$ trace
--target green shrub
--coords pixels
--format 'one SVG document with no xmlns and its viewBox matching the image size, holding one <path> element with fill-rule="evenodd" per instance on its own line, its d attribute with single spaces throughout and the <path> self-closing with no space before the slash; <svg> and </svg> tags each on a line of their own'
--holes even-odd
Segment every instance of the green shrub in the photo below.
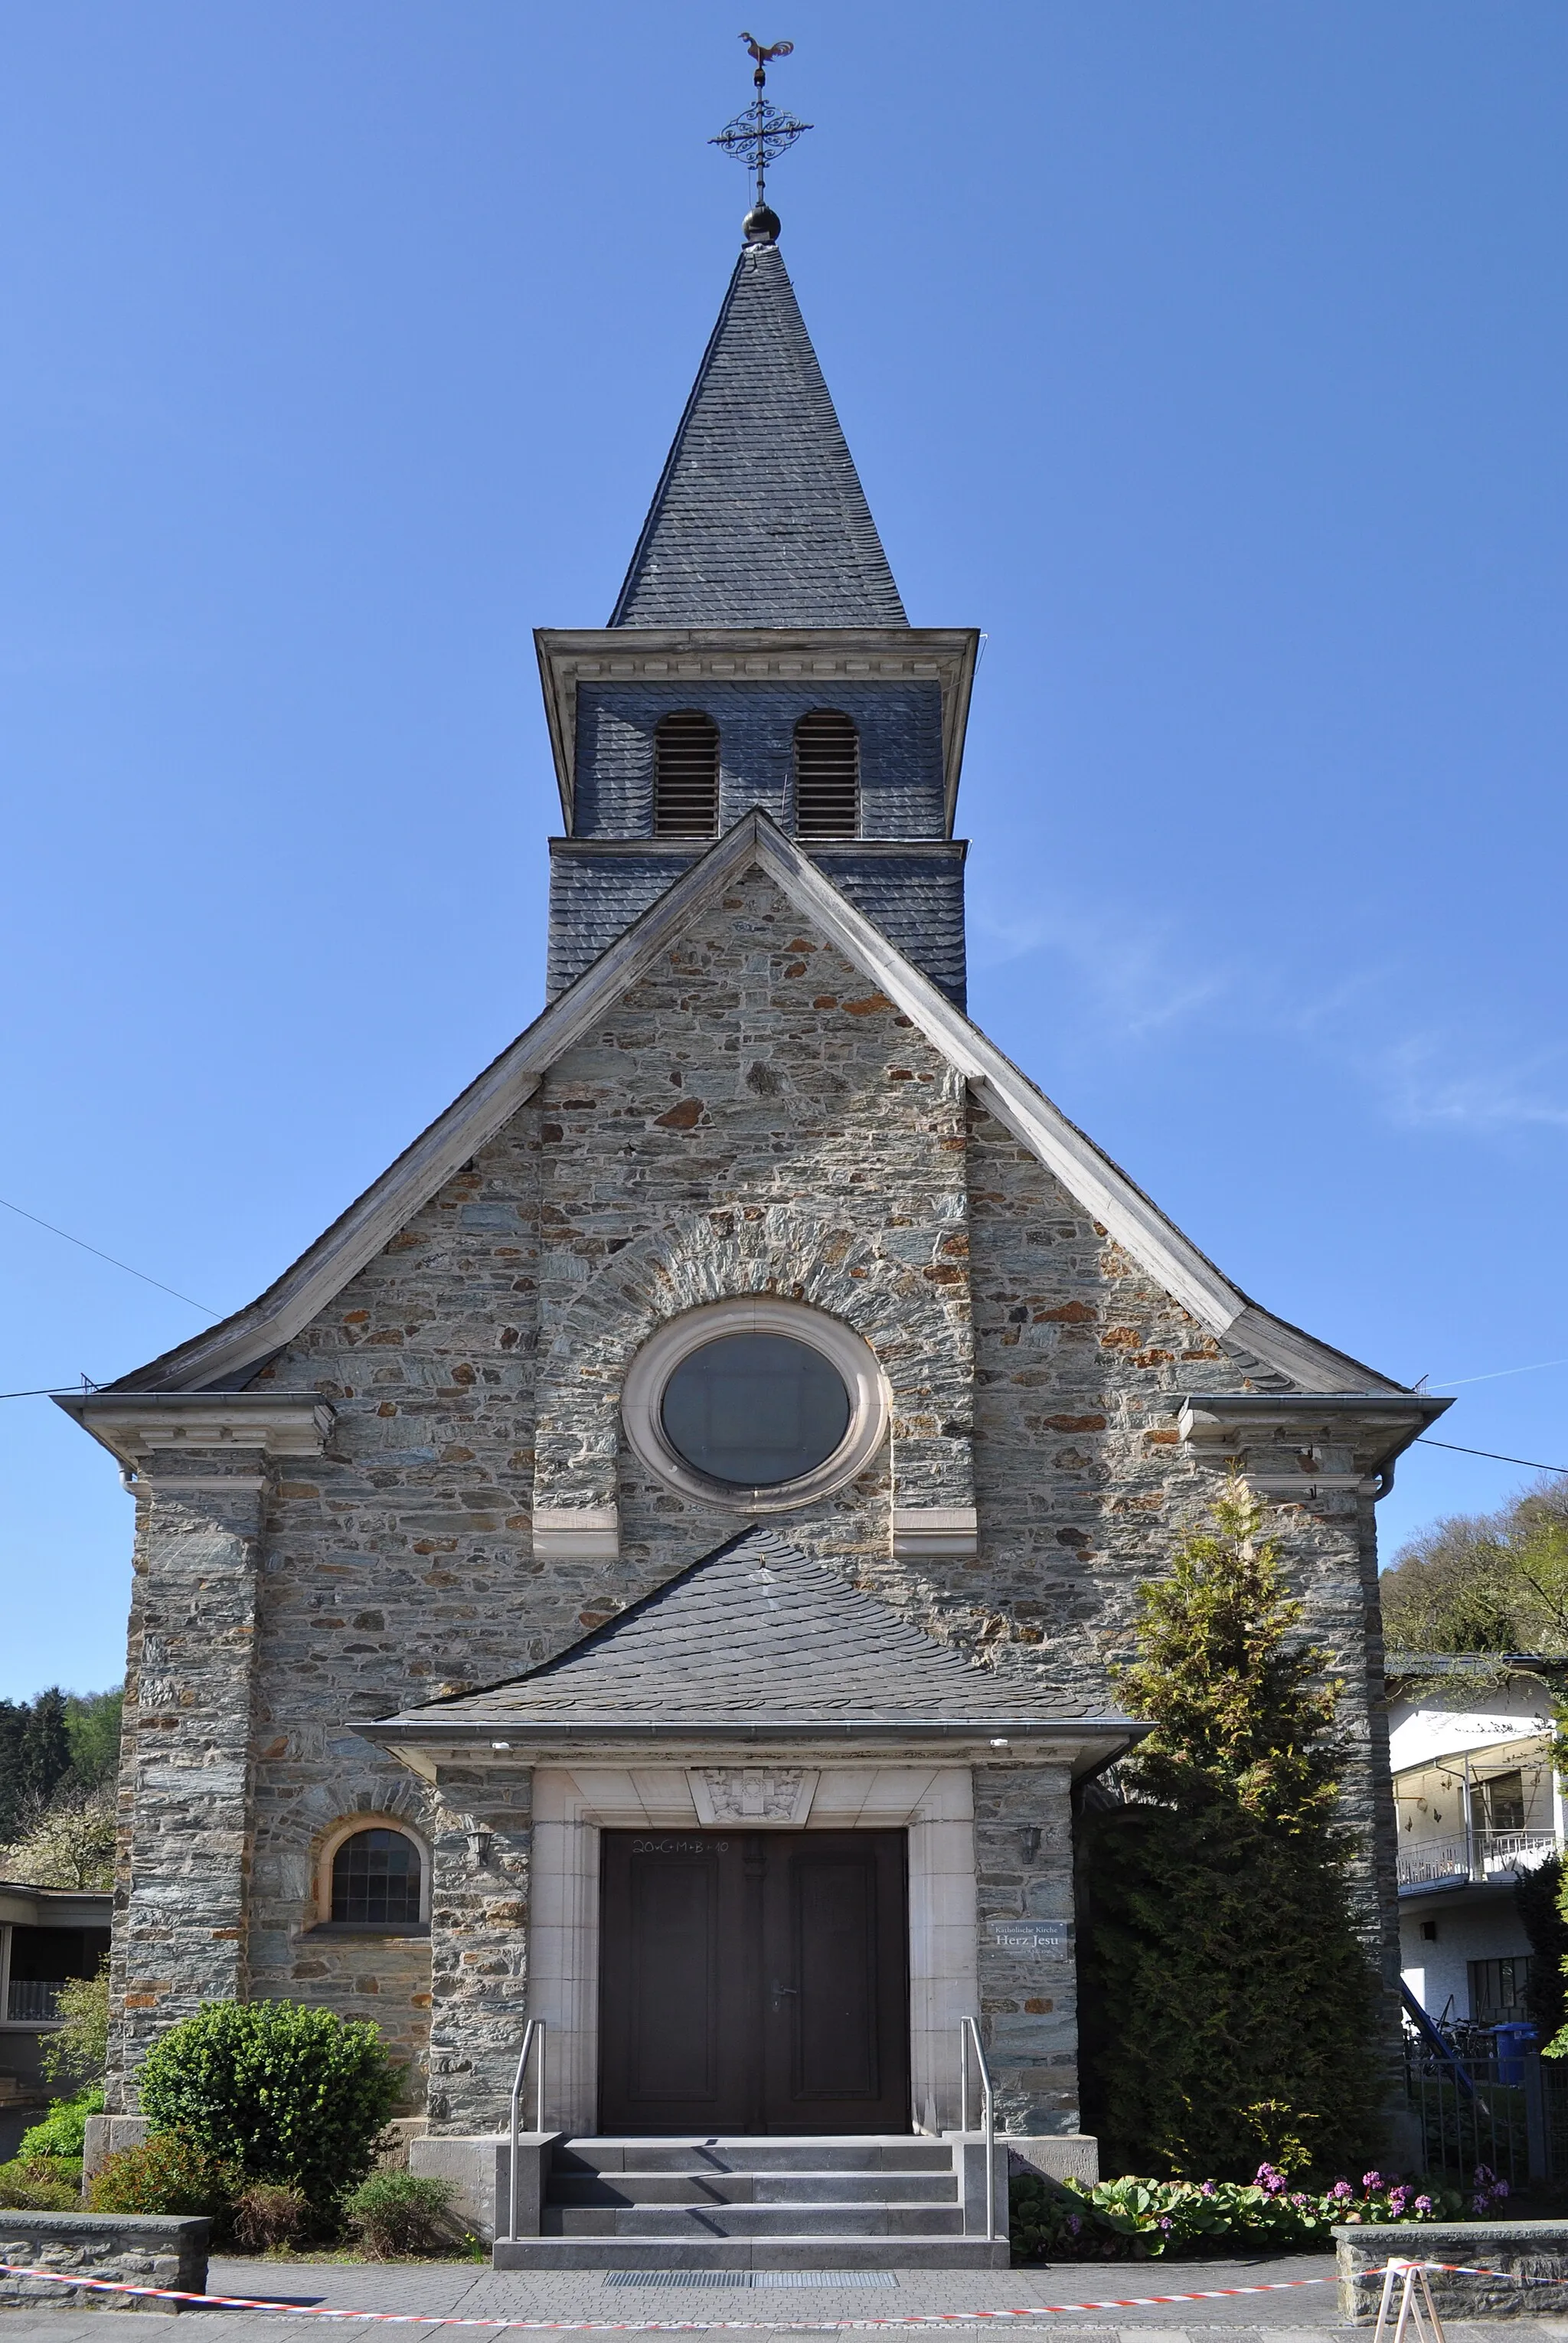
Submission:
<svg viewBox="0 0 1568 2343">
<path fill-rule="evenodd" d="M 371 2168 L 377 2139 L 397 2099 L 398 2077 L 373 2025 L 342 2019 L 329 2010 L 283 2001 L 212 2004 L 167 2031 L 149 2052 L 137 2076 L 141 2103 L 156 2133 L 179 2131 L 221 2164 L 236 2166 L 251 2180 L 297 2185 L 318 2210 L 332 2206 Z"/>
<path fill-rule="evenodd" d="M 343 2209 L 349 2226 L 372 2258 L 383 2259 L 396 2256 L 434 2253 L 450 2246 L 453 2238 L 451 2207 L 454 2192 L 449 2184 L 402 2171 L 375 2172 L 345 2199 Z"/>
<path fill-rule="evenodd" d="M 144 2143 L 111 2154 L 87 2184 L 87 2205 L 94 2211 L 131 2214 L 206 2215 L 225 2220 L 242 2179 L 234 2166 L 215 2156 L 204 2146 L 176 2132 L 154 2132 Z"/>
<path fill-rule="evenodd" d="M 305 2244 L 317 2227 L 304 2190 L 291 2183 L 250 2182 L 240 2189 L 234 2201 L 232 2227 L 235 2237 L 243 2247 L 256 2251 Z"/>
<path fill-rule="evenodd" d="M 80 2204 L 80 2172 L 69 2159 L 30 2154 L 0 2165 L 0 2207 L 7 2209 L 60 2211 L 76 2210 Z"/>
<path fill-rule="evenodd" d="M 1030 2173 L 1013 2177 L 1010 2188 L 1010 2232 L 1015 2259 L 1155 2258 L 1163 2256 L 1329 2247 L 1335 2224 L 1414 2222 L 1456 2219 L 1463 2214 L 1460 2194 L 1433 2183 L 1422 2187 L 1370 2171 L 1358 2187 L 1344 2179 L 1318 2193 L 1291 2189 L 1283 2172 L 1265 2163 L 1251 2184 L 1124 2177 L 1087 2186 L 1072 2180 L 1054 2184 Z"/>
<path fill-rule="evenodd" d="M 95 2086 L 106 2068 L 109 2019 L 109 1967 L 106 1956 L 93 1977 L 70 1979 L 60 1988 L 55 2009 L 60 2024 L 42 2046 L 41 2065 L 45 2079 L 56 2087 Z"/>
<path fill-rule="evenodd" d="M 18 2152 L 19 2157 L 45 2156 L 74 2159 L 79 2166 L 84 2151 L 86 2121 L 89 2116 L 103 2112 L 104 2092 L 96 2087 L 53 2105 L 45 2117 L 23 2134 Z"/>
</svg>

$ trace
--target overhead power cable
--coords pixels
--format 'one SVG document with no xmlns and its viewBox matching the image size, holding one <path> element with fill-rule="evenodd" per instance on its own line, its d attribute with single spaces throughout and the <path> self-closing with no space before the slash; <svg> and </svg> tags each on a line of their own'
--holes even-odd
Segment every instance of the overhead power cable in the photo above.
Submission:
<svg viewBox="0 0 1568 2343">
<path fill-rule="evenodd" d="M 0 1198 L 0 1206 L 165 1292 L 216 1320 L 221 1319 L 224 1313 L 198 1302 L 79 1238 L 4 1198 Z M 37 1395 L 33 1393 L 19 1393 L 4 1396 Z"/>
<path fill-rule="evenodd" d="M 1568 1477 L 1568 1467 L 1558 1467 L 1495 1452 L 1485 1452 L 1420 1435 L 1417 1443 L 1433 1445 L 1458 1453 L 1505 1462 L 1530 1469 Z"/>
</svg>

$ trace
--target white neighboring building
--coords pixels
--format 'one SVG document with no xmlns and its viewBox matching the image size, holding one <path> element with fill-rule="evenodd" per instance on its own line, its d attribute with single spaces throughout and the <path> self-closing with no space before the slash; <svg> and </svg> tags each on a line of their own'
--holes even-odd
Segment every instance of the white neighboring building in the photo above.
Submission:
<svg viewBox="0 0 1568 2343">
<path fill-rule="evenodd" d="M 1398 1885 L 1402 1979 L 1431 2018 L 1489 2025 L 1523 2018 L 1531 1947 L 1513 1895 L 1516 1876 L 1564 1847 L 1567 1805 L 1551 1762 L 1553 1680 L 1564 1674 L 1563 1664 L 1511 1654 L 1500 1680 L 1497 1657 L 1402 1655 L 1389 1659 L 1391 1759 L 1398 1829 Z"/>
</svg>

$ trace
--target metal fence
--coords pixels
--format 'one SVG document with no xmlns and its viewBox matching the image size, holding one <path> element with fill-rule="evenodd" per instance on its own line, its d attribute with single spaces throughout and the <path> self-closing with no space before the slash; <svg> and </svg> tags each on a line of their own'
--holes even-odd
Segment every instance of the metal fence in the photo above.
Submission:
<svg viewBox="0 0 1568 2343">
<path fill-rule="evenodd" d="M 1442 1841 L 1423 1841 L 1400 1851 L 1397 1860 L 1398 1881 L 1402 1886 L 1430 1885 L 1451 1879 L 1481 1881 L 1513 1874 L 1522 1868 L 1527 1869 L 1558 1849 L 1553 1832 L 1476 1828 L 1466 1835 Z"/>
<path fill-rule="evenodd" d="M 1517 2190 L 1527 2183 L 1568 2178 L 1568 2062 L 1543 2061 L 1534 2047 L 1480 2044 L 1481 2029 L 1464 2029 L 1466 2038 L 1445 2054 L 1407 2032 L 1404 2047 L 1407 2097 L 1421 2130 L 1422 2172 L 1468 2189 L 1479 2167 L 1486 2167 Z"/>
<path fill-rule="evenodd" d="M 60 1983 L 48 1980 L 27 1980 L 13 1978 L 9 1981 L 6 2000 L 6 2017 L 11 2022 L 35 2022 L 54 2020 L 57 2016 Z"/>
</svg>

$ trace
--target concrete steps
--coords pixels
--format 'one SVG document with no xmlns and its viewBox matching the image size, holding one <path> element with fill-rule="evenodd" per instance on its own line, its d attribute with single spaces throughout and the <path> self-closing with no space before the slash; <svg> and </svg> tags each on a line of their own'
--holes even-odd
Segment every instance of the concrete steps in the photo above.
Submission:
<svg viewBox="0 0 1568 2343">
<path fill-rule="evenodd" d="M 1008 2247 L 985 2238 L 984 2143 L 974 2137 L 937 2138 L 901 2137 L 558 2140 L 546 2175 L 538 2236 L 497 2241 L 493 2258 L 498 2268 L 741 2269 L 1007 2267 Z M 999 2176 L 999 2226 L 1005 2231 L 1005 2177 Z"/>
</svg>

